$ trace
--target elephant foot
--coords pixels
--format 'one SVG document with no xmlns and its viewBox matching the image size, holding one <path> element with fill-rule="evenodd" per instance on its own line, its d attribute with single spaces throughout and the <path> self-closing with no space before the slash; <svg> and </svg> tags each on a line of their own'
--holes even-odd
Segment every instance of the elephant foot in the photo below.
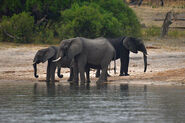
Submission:
<svg viewBox="0 0 185 123">
<path fill-rule="evenodd" d="M 125 76 L 129 76 L 129 74 L 127 73 L 125 73 Z"/>
<path fill-rule="evenodd" d="M 127 73 L 125 74 L 121 74 L 118 76 L 129 76 L 129 74 Z"/>
</svg>

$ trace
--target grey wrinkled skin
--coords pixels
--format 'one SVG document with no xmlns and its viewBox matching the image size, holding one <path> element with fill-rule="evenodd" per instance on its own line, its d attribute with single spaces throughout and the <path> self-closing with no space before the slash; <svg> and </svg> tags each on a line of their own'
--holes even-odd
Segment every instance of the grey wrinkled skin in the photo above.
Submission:
<svg viewBox="0 0 185 123">
<path fill-rule="evenodd" d="M 125 76 L 129 75 L 128 72 L 129 61 L 129 57 L 130 51 L 134 53 L 138 53 L 138 51 L 141 51 L 143 53 L 144 63 L 144 72 L 146 72 L 147 66 L 147 51 L 144 44 L 141 39 L 130 37 L 126 37 L 125 36 L 121 37 L 112 39 L 107 39 L 112 45 L 115 48 L 116 52 L 116 59 L 120 59 L 120 64 L 121 62 L 120 69 L 120 76 Z M 100 70 L 97 70 L 96 75 L 98 77 L 100 73 Z"/>
<path fill-rule="evenodd" d="M 107 77 L 106 73 L 109 64 L 114 57 L 115 55 L 115 51 L 113 47 L 108 41 L 107 39 L 102 37 L 100 38 L 93 39 L 89 39 L 81 37 L 76 37 L 78 38 L 74 38 L 61 41 L 61 42 L 59 46 L 59 51 L 57 57 L 57 58 L 62 57 L 66 57 L 66 56 L 72 59 L 73 59 L 73 69 L 74 77 L 73 81 L 74 83 L 78 83 L 78 73 L 80 73 L 81 84 L 84 84 L 85 82 L 85 77 L 84 72 L 90 68 L 91 67 L 97 68 L 101 68 L 102 70 L 102 72 L 97 82 L 98 83 L 104 82 L 107 81 Z"/>
</svg>

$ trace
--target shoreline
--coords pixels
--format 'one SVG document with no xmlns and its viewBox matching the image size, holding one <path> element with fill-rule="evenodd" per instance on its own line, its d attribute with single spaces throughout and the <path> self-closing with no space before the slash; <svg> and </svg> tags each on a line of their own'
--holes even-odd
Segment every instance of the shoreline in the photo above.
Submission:
<svg viewBox="0 0 185 123">
<path fill-rule="evenodd" d="M 156 47 L 152 45 L 147 47 L 148 53 L 148 66 L 146 74 L 143 72 L 144 66 L 142 53 L 135 54 L 133 53 L 130 54 L 129 72 L 130 76 L 119 76 L 119 72 L 120 66 L 119 60 L 117 60 L 117 74 L 114 74 L 113 70 L 111 67 L 110 75 L 113 76 L 108 78 L 108 83 L 126 83 L 128 82 L 138 84 L 138 83 L 143 84 L 141 81 L 144 81 L 144 84 L 154 84 L 162 85 L 165 83 L 173 85 L 173 83 L 176 85 L 184 85 L 185 81 L 185 51 L 176 51 L 163 48 L 159 48 L 155 49 L 149 47 Z M 7 48 L 3 47 L 0 47 L 0 84 L 3 81 L 9 81 L 13 82 L 22 81 L 34 82 L 45 81 L 47 63 L 41 64 L 38 65 L 38 73 L 39 77 L 38 79 L 34 78 L 33 73 L 33 68 L 32 63 L 34 56 L 38 49 L 45 48 L 45 46 L 37 46 L 29 47 L 20 46 L 16 47 L 11 47 Z M 60 80 L 56 75 L 56 79 L 60 83 L 67 80 L 69 76 L 69 68 L 62 68 L 60 73 L 64 75 L 64 78 Z M 98 79 L 95 78 L 95 70 L 91 70 L 90 74 L 92 82 L 94 82 Z M 112 67 L 114 66 L 112 62 L 111 64 Z"/>
</svg>

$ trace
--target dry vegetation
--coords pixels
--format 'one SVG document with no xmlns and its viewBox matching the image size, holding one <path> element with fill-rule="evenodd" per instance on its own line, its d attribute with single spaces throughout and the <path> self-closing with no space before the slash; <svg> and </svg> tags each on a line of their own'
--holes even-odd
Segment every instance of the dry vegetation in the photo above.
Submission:
<svg viewBox="0 0 185 123">
<path fill-rule="evenodd" d="M 163 0 L 164 2 L 164 6 L 179 7 L 185 7 L 185 1 L 183 0 Z M 143 0 L 143 4 L 141 5 L 149 5 L 155 7 L 161 6 L 160 5 L 161 0 Z M 129 2 L 132 0 L 127 0 L 125 1 Z"/>
</svg>

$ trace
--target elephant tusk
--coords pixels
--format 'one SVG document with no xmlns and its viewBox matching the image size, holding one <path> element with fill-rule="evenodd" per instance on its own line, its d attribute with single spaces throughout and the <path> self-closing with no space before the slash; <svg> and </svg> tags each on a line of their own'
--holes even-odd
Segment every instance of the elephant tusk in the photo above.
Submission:
<svg viewBox="0 0 185 123">
<path fill-rule="evenodd" d="M 60 60 L 62 58 L 60 57 L 57 59 L 52 61 L 52 62 L 56 62 Z"/>
<path fill-rule="evenodd" d="M 36 62 L 33 62 L 33 64 L 36 64 Z"/>
</svg>

